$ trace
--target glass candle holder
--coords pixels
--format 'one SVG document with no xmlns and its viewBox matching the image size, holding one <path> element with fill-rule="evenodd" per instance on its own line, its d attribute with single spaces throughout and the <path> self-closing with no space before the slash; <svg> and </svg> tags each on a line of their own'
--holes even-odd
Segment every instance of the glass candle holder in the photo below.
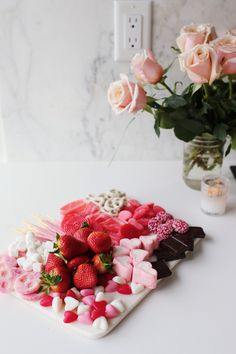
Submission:
<svg viewBox="0 0 236 354">
<path fill-rule="evenodd" d="M 202 179 L 201 186 L 201 208 L 204 213 L 211 215 L 221 215 L 225 213 L 229 186 L 229 181 L 226 177 L 214 175 L 207 175 Z"/>
</svg>

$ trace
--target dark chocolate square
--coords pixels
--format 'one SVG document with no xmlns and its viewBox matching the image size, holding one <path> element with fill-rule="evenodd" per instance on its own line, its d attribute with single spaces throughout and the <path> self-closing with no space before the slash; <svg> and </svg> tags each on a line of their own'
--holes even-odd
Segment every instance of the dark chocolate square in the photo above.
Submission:
<svg viewBox="0 0 236 354">
<path fill-rule="evenodd" d="M 205 237 L 205 233 L 203 229 L 201 227 L 191 226 L 190 228 L 189 226 L 189 230 L 185 233 L 185 235 L 189 235 L 193 237 L 194 238 L 203 238 Z"/>
<path fill-rule="evenodd" d="M 176 234 L 172 237 L 177 240 L 181 243 L 186 246 L 188 251 L 193 251 L 194 249 L 194 238 L 192 236 L 185 234 Z"/>
<path fill-rule="evenodd" d="M 163 260 L 159 260 L 157 261 L 153 263 L 152 262 L 152 266 L 155 270 L 156 268 L 157 274 L 158 272 L 157 277 L 159 279 L 164 278 L 169 276 L 173 273 L 171 271 Z"/>
<path fill-rule="evenodd" d="M 177 240 L 172 237 L 171 237 L 167 239 L 162 241 L 161 243 L 163 247 L 167 248 L 170 254 L 174 256 L 177 256 L 188 250 L 188 247 L 182 243 L 181 243 Z"/>
<path fill-rule="evenodd" d="M 185 258 L 185 254 L 184 252 L 178 255 L 177 256 L 170 253 L 168 249 L 168 248 L 161 246 L 161 243 L 159 249 L 157 249 L 154 253 L 156 256 L 158 260 L 160 260 L 171 261 Z"/>
</svg>

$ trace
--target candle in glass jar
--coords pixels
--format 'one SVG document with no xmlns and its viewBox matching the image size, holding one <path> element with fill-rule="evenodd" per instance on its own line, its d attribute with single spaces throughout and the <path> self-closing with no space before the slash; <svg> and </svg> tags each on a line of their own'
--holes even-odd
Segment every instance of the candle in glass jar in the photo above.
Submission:
<svg viewBox="0 0 236 354">
<path fill-rule="evenodd" d="M 201 188 L 201 207 L 202 211 L 208 214 L 213 215 L 221 215 L 225 213 L 227 200 L 228 188 L 229 183 L 227 178 L 221 176 L 211 175 L 207 175 L 202 179 Z"/>
</svg>

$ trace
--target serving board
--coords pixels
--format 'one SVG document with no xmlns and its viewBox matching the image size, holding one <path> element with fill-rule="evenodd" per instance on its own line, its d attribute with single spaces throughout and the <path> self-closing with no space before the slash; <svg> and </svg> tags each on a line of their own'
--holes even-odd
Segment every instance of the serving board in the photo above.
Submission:
<svg viewBox="0 0 236 354">
<path fill-rule="evenodd" d="M 117 299 L 122 300 L 125 306 L 125 311 L 118 316 L 114 318 L 109 320 L 109 326 L 106 330 L 96 329 L 90 325 L 85 325 L 77 322 L 73 322 L 66 325 L 63 321 L 63 311 L 60 313 L 54 313 L 51 307 L 48 308 L 40 306 L 39 302 L 33 302 L 24 300 L 20 296 L 13 292 L 13 296 L 17 298 L 21 301 L 25 303 L 32 308 L 36 309 L 42 312 L 53 319 L 60 322 L 64 326 L 66 326 L 70 328 L 78 334 L 80 334 L 91 339 L 97 339 L 106 336 L 110 332 L 142 301 L 152 290 L 145 288 L 141 293 L 134 295 L 123 295 L 119 293 L 115 292 L 111 293 L 106 293 L 107 298 L 111 301 Z M 182 259 L 166 262 L 171 271 L 174 269 L 178 263 L 182 261 Z M 194 239 L 194 247 L 202 240 L 200 239 Z M 187 250 L 186 255 L 187 256 L 189 252 Z M 157 281 L 159 283 L 163 278 Z"/>
</svg>

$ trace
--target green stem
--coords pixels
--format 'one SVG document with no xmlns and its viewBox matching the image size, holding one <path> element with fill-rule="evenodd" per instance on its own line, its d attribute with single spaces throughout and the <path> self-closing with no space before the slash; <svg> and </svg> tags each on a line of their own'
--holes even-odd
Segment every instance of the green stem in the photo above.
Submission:
<svg viewBox="0 0 236 354">
<path fill-rule="evenodd" d="M 164 81 L 159 83 L 166 88 L 171 94 L 175 94 L 173 90 L 172 92 L 172 90 Z"/>
<path fill-rule="evenodd" d="M 209 97 L 207 84 L 203 84 L 204 94 L 205 94 L 205 98 L 207 101 L 208 97 Z"/>
<path fill-rule="evenodd" d="M 232 79 L 229 75 L 229 99 L 232 99 L 233 92 L 233 88 Z"/>
</svg>

